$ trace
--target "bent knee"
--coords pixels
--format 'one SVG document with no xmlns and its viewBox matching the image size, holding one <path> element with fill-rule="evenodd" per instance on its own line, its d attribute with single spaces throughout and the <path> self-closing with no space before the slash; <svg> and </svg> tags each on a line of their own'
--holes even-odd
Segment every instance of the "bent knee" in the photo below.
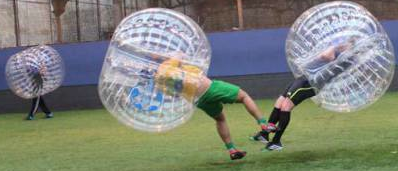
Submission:
<svg viewBox="0 0 398 171">
<path fill-rule="evenodd" d="M 275 108 L 281 109 L 284 101 L 286 100 L 284 99 L 288 99 L 287 98 L 283 96 L 279 96 L 274 105 Z"/>
<path fill-rule="evenodd" d="M 295 106 L 293 102 L 288 98 L 287 98 L 282 102 L 281 107 L 281 111 L 291 111 L 294 107 Z"/>
</svg>

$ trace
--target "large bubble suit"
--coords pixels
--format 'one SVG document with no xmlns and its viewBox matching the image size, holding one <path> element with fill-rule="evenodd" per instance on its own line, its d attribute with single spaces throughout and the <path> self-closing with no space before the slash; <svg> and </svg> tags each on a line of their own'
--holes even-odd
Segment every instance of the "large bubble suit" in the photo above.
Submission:
<svg viewBox="0 0 398 171">
<path fill-rule="evenodd" d="M 188 17 L 178 12 L 166 9 L 153 8 L 136 12 L 124 19 L 117 28 L 111 41 L 103 66 L 99 83 L 99 93 L 102 101 L 108 111 L 124 124 L 139 130 L 154 132 L 160 132 L 169 130 L 187 121 L 193 113 L 195 100 L 198 98 L 196 92 L 198 88 L 201 76 L 206 75 L 210 63 L 211 51 L 207 38 L 198 25 Z"/>
<path fill-rule="evenodd" d="M 363 7 L 353 2 L 341 1 L 334 1 L 321 4 L 311 8 L 302 14 L 294 23 L 288 35 L 286 43 L 286 49 L 287 59 L 290 67 L 296 77 L 306 77 L 310 82 L 310 84 L 318 89 L 317 95 L 312 99 L 317 103 L 329 110 L 341 112 L 348 112 L 361 109 L 371 104 L 384 94 L 391 82 L 394 73 L 395 59 L 393 47 L 388 37 L 381 24 Z"/>
<path fill-rule="evenodd" d="M 14 93 L 19 96 L 23 98 L 28 99 L 44 95 L 57 89 L 62 83 L 65 74 L 63 61 L 61 57 L 56 50 L 48 46 L 43 45 L 29 48 L 10 57 L 6 65 L 6 78 L 9 86 Z"/>
</svg>

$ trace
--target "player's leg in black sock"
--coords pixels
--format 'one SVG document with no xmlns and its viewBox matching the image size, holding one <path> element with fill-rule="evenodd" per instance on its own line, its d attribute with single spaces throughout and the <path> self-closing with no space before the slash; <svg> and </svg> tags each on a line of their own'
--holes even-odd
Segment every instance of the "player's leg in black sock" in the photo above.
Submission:
<svg viewBox="0 0 398 171">
<path fill-rule="evenodd" d="M 276 126 L 280 119 L 280 115 L 281 109 L 283 106 L 283 104 L 286 99 L 287 94 L 289 90 L 290 85 L 285 91 L 276 101 L 274 105 L 274 107 L 269 117 L 268 126 L 268 132 L 275 132 L 278 128 Z"/>
<path fill-rule="evenodd" d="M 266 149 L 269 150 L 282 150 L 283 147 L 281 141 L 282 136 L 288 125 L 290 121 L 290 112 L 288 111 L 281 111 L 280 114 L 279 125 L 278 123 L 279 130 L 277 130 L 271 142 L 267 144 Z"/>
<path fill-rule="evenodd" d="M 29 120 L 33 120 L 34 118 L 34 114 L 36 113 L 38 106 L 38 99 L 37 97 L 32 99 L 32 104 L 30 110 L 26 119 Z"/>
<path fill-rule="evenodd" d="M 279 130 L 276 132 L 272 142 L 276 143 L 280 143 L 281 139 L 282 136 L 290 121 L 290 117 L 292 109 L 301 103 L 303 101 L 315 95 L 315 93 L 314 88 L 312 88 L 307 79 L 301 77 L 295 80 L 285 95 L 286 97 L 284 101 L 282 102 L 281 109 L 279 117 L 279 122 L 278 124 Z M 306 89 L 301 89 L 304 88 Z"/>
<path fill-rule="evenodd" d="M 51 112 L 45 103 L 44 99 L 43 98 L 42 96 L 40 99 L 39 105 L 40 103 L 40 107 L 45 114 L 46 114 L 46 118 L 52 118 L 53 116 L 52 112 Z"/>
<path fill-rule="evenodd" d="M 275 106 L 269 117 L 268 125 L 259 132 L 250 138 L 251 140 L 258 141 L 265 143 L 268 143 L 269 139 L 269 133 L 274 132 L 277 130 L 276 123 L 279 121 L 280 109 L 276 107 Z"/>
<path fill-rule="evenodd" d="M 280 108 L 274 107 L 273 110 L 270 115 L 269 118 L 268 124 L 266 130 L 265 128 L 264 137 L 265 135 L 266 139 L 268 139 L 269 133 L 274 132 L 276 132 L 278 129 L 276 125 L 278 123 L 280 116 L 280 112 L 281 112 Z"/>
<path fill-rule="evenodd" d="M 279 118 L 281 110 L 278 108 L 274 107 L 272 113 L 271 111 L 271 116 L 270 114 L 268 122 L 271 123 L 276 124 L 279 120 L 280 116 Z"/>
<path fill-rule="evenodd" d="M 274 137 L 273 138 L 272 142 L 275 143 L 280 143 L 281 139 L 282 136 L 285 130 L 290 122 L 290 118 L 291 112 L 289 111 L 282 111 L 280 112 L 279 125 L 278 123 L 279 130 L 276 132 Z"/>
<path fill-rule="evenodd" d="M 284 101 L 286 100 L 287 93 L 289 89 L 289 86 L 288 89 L 279 97 L 278 98 L 275 103 L 274 106 L 274 107 L 269 117 L 268 123 L 271 123 L 275 125 L 279 120 L 281 109 L 282 106 Z"/>
</svg>

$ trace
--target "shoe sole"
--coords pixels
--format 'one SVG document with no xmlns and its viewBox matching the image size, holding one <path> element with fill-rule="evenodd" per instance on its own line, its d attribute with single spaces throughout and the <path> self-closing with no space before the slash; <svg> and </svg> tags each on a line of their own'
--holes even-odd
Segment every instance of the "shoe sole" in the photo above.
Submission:
<svg viewBox="0 0 398 171">
<path fill-rule="evenodd" d="M 276 148 L 269 149 L 267 150 L 274 151 L 280 151 L 284 148 L 283 147 L 280 147 Z"/>
<path fill-rule="evenodd" d="M 270 142 L 266 140 L 259 140 L 261 141 L 257 141 L 264 144 L 265 145 L 266 145 Z"/>
<path fill-rule="evenodd" d="M 270 142 L 269 141 L 265 140 L 256 140 L 251 137 L 249 137 L 249 140 L 255 142 L 259 142 L 265 145 L 266 145 Z"/>
<path fill-rule="evenodd" d="M 283 147 L 279 147 L 275 148 L 264 148 L 261 150 L 262 152 L 271 151 L 282 151 L 283 149 Z"/>
</svg>

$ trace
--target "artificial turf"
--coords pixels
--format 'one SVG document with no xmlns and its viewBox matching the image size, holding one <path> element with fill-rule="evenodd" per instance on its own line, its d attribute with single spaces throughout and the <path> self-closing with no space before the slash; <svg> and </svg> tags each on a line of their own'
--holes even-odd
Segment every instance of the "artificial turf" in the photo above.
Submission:
<svg viewBox="0 0 398 171">
<path fill-rule="evenodd" d="M 259 143 L 249 141 L 247 137 L 259 128 L 241 104 L 226 105 L 225 109 L 234 142 L 240 148 L 248 152 L 247 157 L 239 161 L 230 161 L 223 144 L 216 133 L 214 121 L 202 112 L 198 110 L 187 124 L 165 133 L 156 134 L 136 131 L 121 124 L 105 110 L 83 110 L 59 112 L 55 112 L 55 119 L 44 119 L 44 114 L 38 114 L 33 121 L 24 121 L 25 114 L 0 114 L 0 171 L 133 171 L 156 170 L 167 171 L 171 170 L 184 171 L 192 171 L 196 170 L 207 171 L 237 170 L 254 171 L 277 171 L 281 170 L 298 171 L 325 171 L 346 170 L 365 171 L 398 170 L 398 93 L 388 93 L 376 103 L 364 110 L 358 112 L 345 114 L 329 112 L 316 106 L 310 101 L 305 102 L 292 112 L 291 123 L 283 138 L 284 150 L 279 152 L 259 152 L 263 145 Z M 271 110 L 273 101 L 269 100 L 256 101 L 261 109 L 268 114 Z"/>
</svg>

